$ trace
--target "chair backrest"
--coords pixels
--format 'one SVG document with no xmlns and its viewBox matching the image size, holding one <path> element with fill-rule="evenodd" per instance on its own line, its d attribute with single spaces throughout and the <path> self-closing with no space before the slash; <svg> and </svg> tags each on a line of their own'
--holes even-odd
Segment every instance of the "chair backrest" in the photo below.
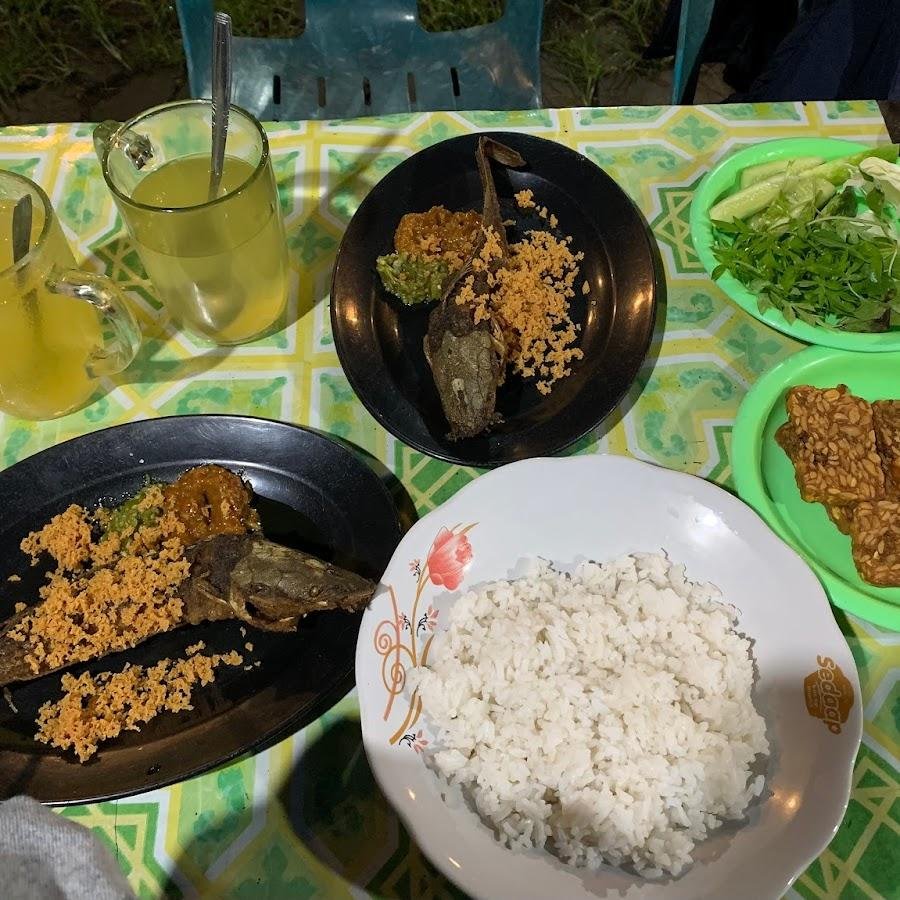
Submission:
<svg viewBox="0 0 900 900">
<path fill-rule="evenodd" d="M 681 6 L 673 77 L 672 104 L 692 103 L 701 61 L 701 54 L 708 32 L 715 5 L 715 0 L 681 0 Z"/>
<path fill-rule="evenodd" d="M 300 37 L 279 39 L 235 37 L 233 41 L 233 101 L 263 120 L 338 118 L 423 110 L 538 108 L 540 104 L 539 50 L 544 0 L 507 0 L 503 16 L 493 23 L 452 32 L 428 33 L 419 24 L 416 0 L 306 0 L 306 26 Z M 209 97 L 213 0 L 176 0 L 187 62 L 191 93 L 195 97 Z"/>
</svg>

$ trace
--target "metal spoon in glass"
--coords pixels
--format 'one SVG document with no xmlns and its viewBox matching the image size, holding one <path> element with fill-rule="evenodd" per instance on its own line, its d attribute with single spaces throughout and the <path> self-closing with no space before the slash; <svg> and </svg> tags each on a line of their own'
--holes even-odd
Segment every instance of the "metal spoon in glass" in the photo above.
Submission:
<svg viewBox="0 0 900 900">
<path fill-rule="evenodd" d="M 232 59 L 231 54 L 232 32 L 231 18 L 227 13 L 216 12 L 213 29 L 212 64 L 212 136 L 210 177 L 208 198 L 212 200 L 218 197 L 224 166 L 232 83 Z"/>
<path fill-rule="evenodd" d="M 19 262 L 30 250 L 33 215 L 33 205 L 31 195 L 25 194 L 17 202 L 13 210 L 12 223 L 12 241 L 13 263 Z M 25 294 L 23 301 L 28 319 L 35 326 L 40 327 L 40 311 L 38 307 L 37 294 L 33 289 Z M 36 340 L 39 332 L 35 332 Z"/>
<path fill-rule="evenodd" d="M 232 86 L 232 29 L 231 18 L 227 13 L 216 12 L 213 25 L 212 60 L 212 131 L 208 201 L 219 198 L 224 170 Z M 224 265 L 226 271 L 218 273 L 230 286 L 230 291 L 224 292 L 207 287 L 202 303 L 198 301 L 197 308 L 204 310 L 204 320 L 211 330 L 220 331 L 235 320 L 243 308 L 246 301 L 238 279 L 233 279 L 228 271 L 231 262 L 226 258 Z M 210 218 L 211 227 L 224 227 L 220 216 Z M 227 245 L 227 234 L 222 234 L 223 245 Z"/>
<path fill-rule="evenodd" d="M 24 194 L 16 203 L 13 210 L 12 223 L 12 242 L 13 262 L 17 263 L 29 252 L 33 215 L 33 204 L 30 194 Z"/>
</svg>

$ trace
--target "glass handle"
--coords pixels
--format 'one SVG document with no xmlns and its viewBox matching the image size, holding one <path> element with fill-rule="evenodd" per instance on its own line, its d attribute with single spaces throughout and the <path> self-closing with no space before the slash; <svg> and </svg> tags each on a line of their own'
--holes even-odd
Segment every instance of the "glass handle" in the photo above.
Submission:
<svg viewBox="0 0 900 900">
<path fill-rule="evenodd" d="M 106 120 L 95 127 L 93 134 L 93 141 L 96 154 L 102 162 L 112 150 L 118 150 L 127 156 L 136 169 L 141 169 L 154 155 L 154 150 L 150 139 L 145 135 L 141 135 L 130 129 L 124 129 L 122 124 L 113 120 Z"/>
<path fill-rule="evenodd" d="M 126 368 L 133 360 L 139 349 L 141 341 L 141 332 L 120 288 L 107 277 L 86 272 L 76 269 L 68 269 L 54 272 L 47 280 L 46 286 L 50 291 L 84 301 L 94 307 L 101 319 L 103 344 L 92 351 L 86 366 L 89 376 L 94 378 L 117 374 Z"/>
</svg>

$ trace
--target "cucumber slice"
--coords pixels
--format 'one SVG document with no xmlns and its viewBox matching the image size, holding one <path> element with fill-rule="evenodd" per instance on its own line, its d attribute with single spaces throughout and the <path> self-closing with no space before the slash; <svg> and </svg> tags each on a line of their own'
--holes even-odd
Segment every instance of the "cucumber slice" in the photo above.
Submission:
<svg viewBox="0 0 900 900">
<path fill-rule="evenodd" d="M 818 166 L 825 162 L 824 158 L 811 156 L 776 160 L 771 162 L 759 164 L 743 169 L 740 176 L 740 188 L 742 189 L 780 174 L 786 174 L 789 170 L 793 174 Z"/>
<path fill-rule="evenodd" d="M 816 184 L 816 206 L 821 209 L 837 192 L 837 186 L 825 179 L 819 179 Z"/>
<path fill-rule="evenodd" d="M 896 144 L 887 144 L 844 157 L 832 160 L 814 168 L 807 170 L 803 175 L 816 178 L 820 177 L 826 179 L 835 185 L 839 185 L 853 174 L 852 169 L 856 167 L 865 159 L 872 157 L 883 159 L 889 161 L 896 161 L 900 147 Z"/>
<path fill-rule="evenodd" d="M 709 209 L 709 216 L 712 221 L 730 222 L 736 219 L 745 219 L 763 210 L 779 196 L 786 179 L 786 175 L 780 175 L 752 185 L 720 201 Z"/>
<path fill-rule="evenodd" d="M 800 177 L 804 178 L 824 179 L 835 185 L 840 185 L 852 175 L 854 170 L 863 159 L 875 157 L 891 161 L 896 160 L 900 149 L 897 144 L 888 144 L 829 161 L 804 171 L 798 176 L 785 172 L 755 183 L 723 199 L 709 209 L 709 218 L 715 221 L 731 222 L 735 219 L 745 219 L 762 210 L 777 198 L 787 178 Z"/>
</svg>

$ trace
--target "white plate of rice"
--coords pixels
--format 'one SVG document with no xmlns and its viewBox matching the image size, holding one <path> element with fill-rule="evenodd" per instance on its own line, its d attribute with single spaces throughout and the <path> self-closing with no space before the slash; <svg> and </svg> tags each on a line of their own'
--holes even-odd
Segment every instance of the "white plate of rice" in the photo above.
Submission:
<svg viewBox="0 0 900 900">
<path fill-rule="evenodd" d="M 471 896 L 489 898 L 777 898 L 830 841 L 845 812 L 862 723 L 858 673 L 821 587 L 809 568 L 744 504 L 709 482 L 622 457 L 585 456 L 521 461 L 482 476 L 412 528 L 396 551 L 360 627 L 355 667 L 365 748 L 378 783 L 430 860 Z"/>
</svg>

